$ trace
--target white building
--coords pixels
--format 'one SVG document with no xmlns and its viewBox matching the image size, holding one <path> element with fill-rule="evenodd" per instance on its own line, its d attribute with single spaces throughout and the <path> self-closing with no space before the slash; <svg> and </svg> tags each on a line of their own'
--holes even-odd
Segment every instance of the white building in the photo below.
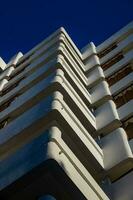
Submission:
<svg viewBox="0 0 133 200">
<path fill-rule="evenodd" d="M 65 30 L 61 28 L 24 55 L 20 52 L 12 58 L 8 64 L 7 64 L 0 58 L 0 113 L 0 199 L 7 200 L 33 200 L 37 199 L 62 200 L 132 200 L 133 198 L 133 134 L 133 87 L 132 83 L 133 79 L 133 23 L 130 23 L 101 44 L 96 47 L 92 42 L 79 51 Z"/>
</svg>

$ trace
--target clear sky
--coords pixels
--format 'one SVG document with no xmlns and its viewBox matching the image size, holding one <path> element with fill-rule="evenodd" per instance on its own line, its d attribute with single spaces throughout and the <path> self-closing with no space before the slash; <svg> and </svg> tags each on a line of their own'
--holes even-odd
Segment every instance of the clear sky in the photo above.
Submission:
<svg viewBox="0 0 133 200">
<path fill-rule="evenodd" d="M 93 41 L 96 45 L 100 43 L 106 39 L 111 35 L 131 21 L 133 20 L 133 0 L 65 0 L 67 1 L 59 0 L 18 0 L 1 0 L 0 7 L 0 56 L 7 62 L 13 55 L 19 51 L 25 53 L 45 38 L 54 31 L 61 26 L 65 28 L 77 46 L 81 48 L 91 41 Z"/>
</svg>

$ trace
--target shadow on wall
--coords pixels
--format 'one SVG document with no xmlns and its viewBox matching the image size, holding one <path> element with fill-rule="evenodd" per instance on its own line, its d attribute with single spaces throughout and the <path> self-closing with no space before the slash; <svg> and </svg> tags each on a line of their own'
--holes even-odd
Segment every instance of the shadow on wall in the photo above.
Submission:
<svg viewBox="0 0 133 200">
<path fill-rule="evenodd" d="M 41 135 L 31 141 L 27 144 L 26 144 L 14 154 L 2 161 L 0 163 L 1 168 L 0 173 L 0 200 L 24 200 L 22 199 L 29 200 L 35 200 L 42 199 L 51 200 L 62 199 L 67 200 L 76 198 L 81 200 L 85 200 L 85 198 L 79 190 L 75 186 L 68 176 L 67 177 L 67 172 L 61 160 L 59 164 L 56 160 L 56 153 L 59 154 L 58 149 L 56 152 L 56 144 L 53 142 L 51 142 L 52 133 L 51 128 L 41 133 Z M 47 196 L 51 194 L 53 196 Z M 58 155 L 57 156 L 58 161 Z"/>
</svg>

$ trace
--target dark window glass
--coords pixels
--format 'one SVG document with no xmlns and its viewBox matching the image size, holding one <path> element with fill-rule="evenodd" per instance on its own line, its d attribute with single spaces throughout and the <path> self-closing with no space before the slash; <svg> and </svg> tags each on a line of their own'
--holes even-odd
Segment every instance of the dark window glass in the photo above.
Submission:
<svg viewBox="0 0 133 200">
<path fill-rule="evenodd" d="M 98 54 L 99 58 L 101 58 L 110 52 L 118 46 L 116 45 L 118 44 L 114 43 L 112 44 L 105 49 L 101 52 Z"/>
<path fill-rule="evenodd" d="M 108 60 L 108 61 L 101 65 L 102 69 L 105 70 L 109 68 L 113 65 L 121 60 L 124 56 L 123 57 L 122 53 L 120 53 L 118 54 L 112 58 Z"/>
<path fill-rule="evenodd" d="M 133 87 L 131 84 L 130 86 L 126 88 L 122 91 L 116 95 L 114 97 L 114 101 L 117 107 L 118 108 L 126 103 L 132 99 L 133 99 Z"/>
<path fill-rule="evenodd" d="M 133 71 L 132 68 L 133 67 L 129 64 L 127 65 L 120 70 L 116 72 L 106 79 L 109 85 L 110 86 L 114 84 L 118 81 L 125 77 L 126 76 Z"/>
</svg>

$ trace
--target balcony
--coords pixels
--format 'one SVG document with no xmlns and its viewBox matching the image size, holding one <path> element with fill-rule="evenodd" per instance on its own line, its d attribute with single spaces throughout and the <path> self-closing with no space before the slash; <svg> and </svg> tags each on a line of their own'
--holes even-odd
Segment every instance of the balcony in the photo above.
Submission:
<svg viewBox="0 0 133 200">
<path fill-rule="evenodd" d="M 84 85 L 83 84 L 76 75 L 73 71 L 72 68 L 73 66 L 67 63 L 65 59 L 62 55 L 59 55 L 58 57 L 57 64 L 57 68 L 58 68 L 62 69 L 65 75 L 65 76 L 69 82 L 77 92 L 81 98 L 88 107 L 90 107 L 91 101 L 91 96 Z"/>
<path fill-rule="evenodd" d="M 10 115 L 14 116 L 22 114 L 24 111 L 32 106 L 40 100 L 45 96 L 52 91 L 56 91 L 56 90 L 60 91 L 63 95 L 65 100 L 69 106 L 77 116 L 81 122 L 85 127 L 85 128 L 91 132 L 94 132 L 96 128 L 95 122 L 95 118 L 91 112 L 84 103 L 81 99 L 77 93 L 65 78 L 62 70 L 56 70 L 55 73 L 40 82 L 23 94 L 18 97 L 16 101 L 18 102 L 12 101 L 15 103 L 11 103 L 11 104 L 5 111 L 1 112 L 0 120 L 3 120 L 6 116 Z M 50 87 L 49 89 L 47 88 Z"/>
<path fill-rule="evenodd" d="M 0 82 L 0 94 L 1 94 L 4 87 L 8 82 L 8 80 L 6 79 L 2 79 Z"/>
<path fill-rule="evenodd" d="M 85 60 L 89 57 L 93 55 L 97 54 L 96 49 L 96 48 L 93 42 L 91 42 L 85 46 L 81 51 L 82 52 L 82 56 L 83 60 Z"/>
<path fill-rule="evenodd" d="M 44 55 L 48 51 L 58 44 L 59 45 L 60 43 L 64 45 L 65 45 L 65 49 L 67 49 L 72 56 L 72 57 L 77 59 L 74 59 L 78 62 L 83 71 L 84 71 L 84 67 L 82 61 L 82 56 L 80 52 L 67 33 L 64 29 L 64 28 L 60 27 L 62 28 L 59 29 L 43 41 L 32 49 L 32 50 L 25 54 L 22 58 L 18 63 L 18 64 L 20 63 L 28 57 L 30 57 L 31 62 L 32 61 L 38 58 L 43 54 Z"/>
<path fill-rule="evenodd" d="M 119 128 L 117 129 L 101 139 L 102 148 L 104 157 L 104 167 L 106 172 L 112 181 L 116 180 L 117 179 L 121 176 L 126 173 L 133 168 L 133 155 L 131 149 L 129 145 L 128 139 L 126 133 L 123 128 Z M 120 153 L 115 153 L 118 152 Z"/>
<path fill-rule="evenodd" d="M 2 58 L 0 56 L 0 72 L 4 72 L 2 71 L 5 70 L 6 66 L 6 64 Z"/>
<path fill-rule="evenodd" d="M 8 64 L 7 63 L 7 67 L 14 66 L 15 67 L 19 60 L 19 59 L 23 57 L 23 54 L 20 52 L 18 53 L 12 57 Z"/>
<path fill-rule="evenodd" d="M 1 73 L 0 76 L 0 80 L 5 79 L 9 80 L 9 78 L 11 74 L 14 70 L 14 67 L 10 67 L 8 68 Z"/>
<path fill-rule="evenodd" d="M 107 134 L 119 127 L 121 124 L 120 119 L 117 112 L 116 107 L 113 101 L 111 100 L 109 100 L 109 101 L 105 103 L 95 110 L 96 124 L 97 130 L 97 134 L 100 135 L 102 134 L 102 136 Z"/>
<path fill-rule="evenodd" d="M 75 119 L 78 126 L 82 123 L 82 127 L 81 129 L 86 132 L 85 134 L 88 138 L 88 133 L 85 131 L 84 126 L 92 135 L 96 128 L 95 119 L 95 118 L 91 112 L 87 107 L 82 101 L 76 92 L 67 81 L 63 75 L 61 70 L 57 70 L 61 72 L 60 74 L 56 72 L 52 74 L 38 83 L 38 84 L 33 85 L 33 86 L 23 93 L 22 94 L 22 90 L 18 89 L 18 93 L 14 93 L 18 96 L 14 96 L 12 100 L 11 98 L 10 101 L 5 103 L 4 105 L 5 111 L 3 108 L 3 103 L 1 106 L 2 109 L 0 119 L 3 126 L 3 129 L 0 131 L 3 132 L 5 128 L 6 128 L 4 123 L 3 125 L 3 120 L 6 120 L 8 116 L 12 119 L 6 123 L 6 126 L 8 126 L 17 120 L 17 118 L 27 111 L 33 106 L 39 102 L 40 101 L 45 97 L 56 90 L 61 92 L 63 95 L 65 101 L 68 105 L 67 108 L 68 115 L 73 116 L 73 113 L 75 113 L 74 118 L 77 116 L 78 118 Z M 70 122 L 71 120 L 71 116 L 69 120 Z"/>
<path fill-rule="evenodd" d="M 105 77 L 103 71 L 100 66 L 98 67 L 97 67 L 87 75 L 88 81 L 87 86 L 88 88 L 92 88 L 93 87 L 101 81 L 105 79 Z"/>
<path fill-rule="evenodd" d="M 92 55 L 92 56 L 88 58 L 88 59 L 84 61 L 85 65 L 84 69 L 85 67 L 85 72 L 87 75 L 89 71 L 93 69 L 92 68 L 100 65 L 100 63 L 99 59 L 97 55 Z"/>
<path fill-rule="evenodd" d="M 92 88 L 90 93 L 91 95 L 92 107 L 94 108 L 95 106 L 95 108 L 103 104 L 108 100 L 112 99 L 110 91 L 108 85 L 106 81 L 101 81 L 101 82 Z"/>
<path fill-rule="evenodd" d="M 57 70 L 58 68 L 63 70 L 64 73 L 65 71 L 65 75 L 71 84 L 72 86 L 83 100 L 87 106 L 90 105 L 91 99 L 90 101 L 90 96 L 87 90 L 86 89 L 73 72 L 70 67 L 65 61 L 66 60 L 59 59 L 59 56 L 58 58 L 58 62 L 57 60 L 53 60 L 45 65 L 44 65 L 33 73 L 27 77 L 23 77 L 26 73 L 26 72 L 22 72 L 16 77 L 9 81 L 9 82 L 4 89 L 2 94 L 3 94 L 2 98 L 0 99 L 0 103 L 1 105 L 8 101 L 8 99 L 19 93 L 23 93 L 27 91 L 28 89 L 32 87 L 40 81 L 44 79 L 53 71 L 53 72 Z M 26 68 L 26 71 L 29 69 L 30 68 Z M 63 60 L 63 64 L 62 66 L 62 62 Z M 15 84 L 18 83 L 17 85 Z M 22 77 L 24 78 L 21 78 Z"/>
<path fill-rule="evenodd" d="M 73 112 L 68 106 L 63 99 L 63 97 L 59 91 L 48 96 L 41 100 L 35 105 L 31 108 L 26 109 L 23 113 L 16 118 L 18 112 L 14 111 L 14 114 L 12 114 L 13 119 L 8 123 L 0 131 L 0 141 L 1 145 L 0 149 L 1 155 L 1 159 L 5 157 L 15 151 L 20 146 L 24 143 L 35 137 L 42 132 L 43 132 L 52 124 L 58 124 L 61 128 L 64 133 L 64 139 L 69 144 L 73 151 L 80 159 L 84 164 L 85 167 L 92 173 L 94 178 L 99 179 L 103 170 L 103 156 L 102 151 L 98 145 L 90 135 L 90 133 L 86 130 L 82 124 Z M 23 111 L 26 107 L 24 105 L 20 107 L 20 104 L 18 109 L 23 109 Z M 22 99 L 25 99 L 24 95 Z M 93 167 L 95 164 L 95 170 Z M 19 103 L 21 102 L 19 98 Z M 35 101 L 35 97 L 33 101 Z M 45 93 L 46 96 L 46 90 Z M 14 105 L 15 108 L 15 102 Z M 31 93 L 32 95 L 32 90 Z"/>
<path fill-rule="evenodd" d="M 0 187 L 3 188 L 14 182 L 13 184 L 19 183 L 19 180 L 23 179 L 24 184 L 25 186 L 25 179 L 20 178 L 25 175 L 29 181 L 29 185 L 32 184 L 32 185 L 37 184 L 38 180 L 43 177 L 43 182 L 39 187 L 39 191 L 41 191 L 41 185 L 43 185 L 43 193 L 47 187 L 47 185 L 55 183 L 54 179 L 58 178 L 58 182 L 63 184 L 60 184 L 61 190 L 66 190 L 65 196 L 62 197 L 68 200 L 67 196 L 67 190 L 70 198 L 73 199 L 77 199 L 82 200 L 88 199 L 103 200 L 109 200 L 103 191 L 96 182 L 83 165 L 73 153 L 71 150 L 63 140 L 62 137 L 62 133 L 58 127 L 53 126 L 45 131 L 41 131 L 41 134 L 37 137 L 28 142 L 20 148 L 7 159 L 1 161 Z M 27 194 L 29 195 L 30 190 L 24 190 L 21 184 L 17 187 L 17 191 L 22 198 L 24 199 Z M 5 188 L 0 194 L 5 198 L 14 197 L 14 193 L 11 188 L 8 193 Z M 36 187 L 34 186 L 34 191 L 32 188 L 32 195 L 36 196 L 35 193 L 39 194 Z M 46 173 L 49 174 L 49 169 L 52 173 L 52 177 L 47 178 Z M 41 176 L 37 176 L 38 167 L 40 168 Z M 57 184 L 54 185 L 56 195 L 58 196 L 57 190 L 56 188 Z M 29 170 L 32 175 L 33 179 L 30 179 Z"/>
</svg>

